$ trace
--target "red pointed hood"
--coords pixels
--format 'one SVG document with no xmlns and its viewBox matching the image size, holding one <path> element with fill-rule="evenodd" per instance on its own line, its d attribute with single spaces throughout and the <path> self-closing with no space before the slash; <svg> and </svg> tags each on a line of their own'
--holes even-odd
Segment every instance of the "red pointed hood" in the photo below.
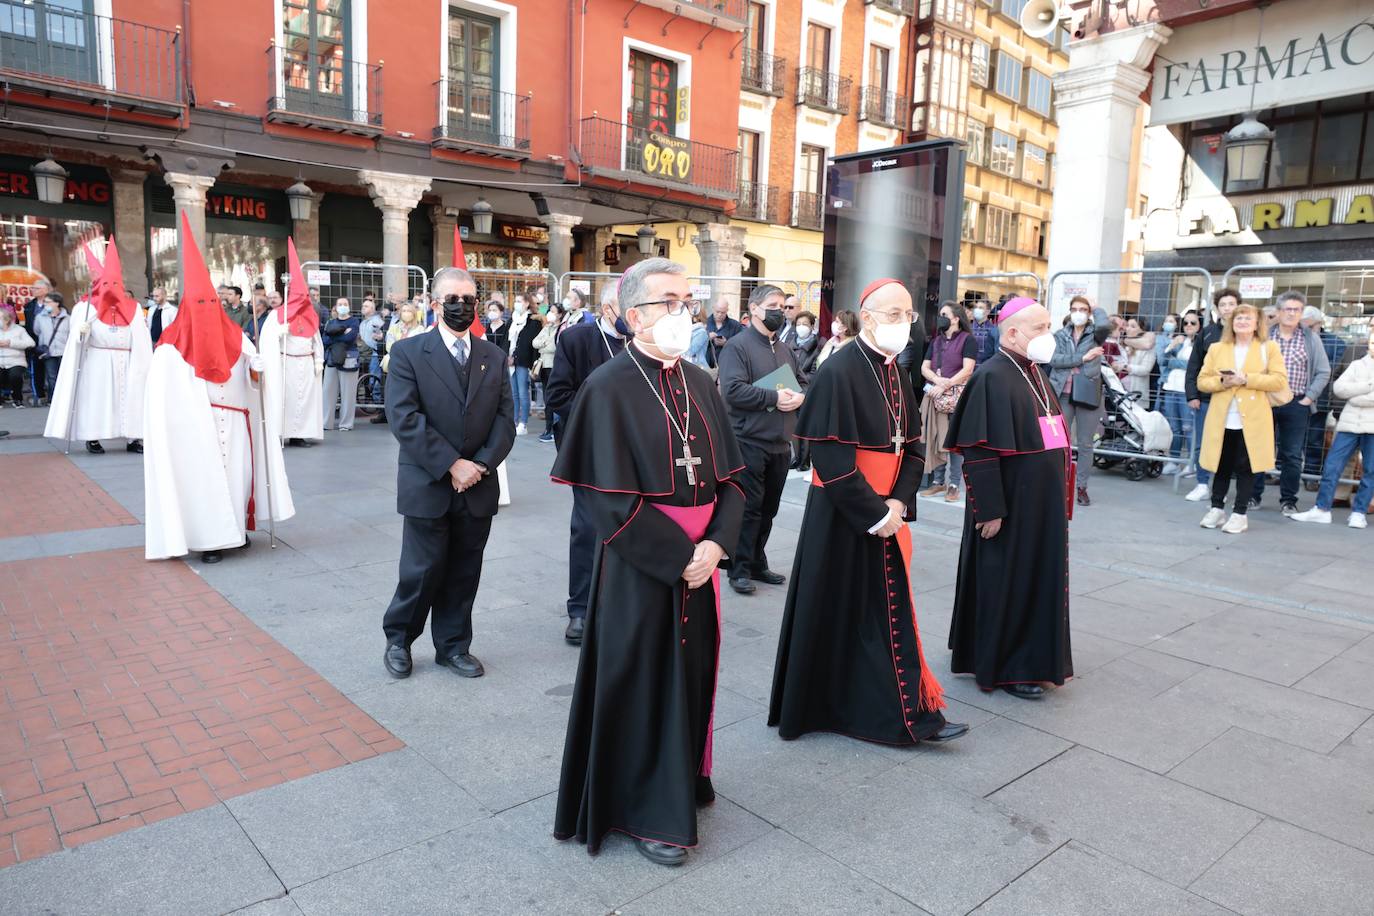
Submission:
<svg viewBox="0 0 1374 916">
<path fill-rule="evenodd" d="M 220 384 L 227 381 L 242 352 L 243 331 L 224 311 L 212 280 L 183 212 L 182 216 L 183 274 L 181 279 L 182 295 L 177 319 L 164 330 L 159 340 L 159 346 L 171 345 L 179 351 L 185 361 L 193 367 L 196 376 L 210 382 Z"/>
<path fill-rule="evenodd" d="M 460 227 L 455 223 L 453 239 L 453 266 L 466 270 L 467 266 L 466 257 L 461 240 Z M 477 337 L 485 337 L 485 328 L 481 322 L 482 303 L 478 302 L 478 314 L 469 329 L 470 333 Z"/>
<path fill-rule="evenodd" d="M 288 238 L 288 263 L 289 277 L 288 296 L 285 306 L 288 325 L 290 334 L 299 337 L 313 337 L 319 333 L 319 315 L 309 297 L 308 290 L 293 239 Z"/>
<path fill-rule="evenodd" d="M 90 300 L 100 321 L 112 326 L 128 326 L 137 313 L 137 305 L 125 289 L 121 263 L 114 239 L 111 235 L 106 246 L 105 264 L 101 266 L 88 245 L 83 246 L 88 264 L 94 278 L 91 289 Z"/>
</svg>

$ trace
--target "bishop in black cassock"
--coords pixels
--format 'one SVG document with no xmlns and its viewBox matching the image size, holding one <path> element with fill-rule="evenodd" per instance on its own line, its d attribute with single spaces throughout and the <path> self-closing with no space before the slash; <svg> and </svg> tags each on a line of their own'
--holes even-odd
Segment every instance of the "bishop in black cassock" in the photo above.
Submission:
<svg viewBox="0 0 1374 916">
<path fill-rule="evenodd" d="M 658 864 L 679 865 L 697 841 L 696 806 L 713 800 L 711 737 L 720 636 L 718 563 L 724 546 L 736 544 L 743 512 L 743 493 L 735 479 L 744 465 L 722 402 L 708 373 L 679 358 L 690 342 L 689 288 L 680 267 L 658 258 L 637 263 L 621 283 L 623 313 L 637 336 L 624 352 L 592 373 L 572 408 L 552 477 L 579 490 L 595 531 L 592 582 L 578 672 L 569 716 L 554 830 L 559 839 L 575 838 L 596 854 L 608 832 L 619 831 L 637 838 L 640 851 Z"/>
<path fill-rule="evenodd" d="M 781 629 L 768 722 L 787 740 L 815 730 L 835 732 L 872 741 L 898 745 L 951 740 L 967 731 L 966 725 L 945 722 L 941 687 L 923 659 L 909 576 L 911 537 L 905 521 L 913 518 L 923 464 L 919 413 L 908 373 L 895 360 L 908 341 L 912 319 L 912 298 L 896 280 L 871 283 L 859 300 L 864 331 L 857 342 L 837 351 L 811 380 L 795 433 L 810 444 L 813 473 Z"/>
<path fill-rule="evenodd" d="M 983 690 L 998 688 L 1026 700 L 1043 696 L 1045 683 L 1061 685 L 1072 676 L 1069 625 L 1068 558 L 1068 522 L 1073 471 L 1060 405 L 1037 362 L 1048 362 L 1054 351 L 1049 312 L 1031 299 L 1010 299 L 999 315 L 1000 351 L 975 370 L 951 418 L 945 448 L 963 453 L 967 500 L 954 608 L 949 639 L 954 674 L 972 673 Z"/>
</svg>

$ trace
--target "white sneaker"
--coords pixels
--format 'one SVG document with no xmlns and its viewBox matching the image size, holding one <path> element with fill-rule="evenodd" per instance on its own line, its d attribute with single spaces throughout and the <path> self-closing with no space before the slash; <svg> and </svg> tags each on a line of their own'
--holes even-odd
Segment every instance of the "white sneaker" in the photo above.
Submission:
<svg viewBox="0 0 1374 916">
<path fill-rule="evenodd" d="M 1200 523 L 1201 527 L 1210 529 L 1214 529 L 1222 525 L 1226 518 L 1226 514 L 1223 509 L 1213 507 L 1209 509 L 1203 518 Z"/>
<path fill-rule="evenodd" d="M 1290 516 L 1289 517 L 1296 521 L 1303 522 L 1313 522 L 1323 524 L 1331 524 L 1331 512 L 1315 506 L 1307 510 Z"/>
<path fill-rule="evenodd" d="M 526 434 L 527 426 L 523 423 L 518 423 L 516 426 L 516 435 L 522 435 Z"/>
<path fill-rule="evenodd" d="M 1200 501 L 1207 497 L 1211 491 L 1209 485 L 1198 483 L 1185 497 L 1186 500 L 1195 502 Z"/>
<path fill-rule="evenodd" d="M 1161 473 L 1162 476 L 1171 476 L 1176 474 L 1180 471 L 1180 466 L 1172 462 L 1164 464 Z"/>
<path fill-rule="evenodd" d="M 1361 513 L 1352 512 L 1349 517 L 1347 524 L 1349 528 L 1366 529 L 1368 524 L 1366 515 Z"/>
<path fill-rule="evenodd" d="M 1222 528 L 1223 533 L 1230 534 L 1237 534 L 1245 532 L 1248 527 L 1248 520 L 1246 515 L 1236 513 L 1230 516 L 1226 523 Z"/>
</svg>

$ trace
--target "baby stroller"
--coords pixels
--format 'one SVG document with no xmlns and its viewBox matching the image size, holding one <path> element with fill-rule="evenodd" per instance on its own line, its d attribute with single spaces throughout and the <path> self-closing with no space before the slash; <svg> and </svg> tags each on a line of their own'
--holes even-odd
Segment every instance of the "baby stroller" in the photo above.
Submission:
<svg viewBox="0 0 1374 916">
<path fill-rule="evenodd" d="M 1115 374 L 1107 366 L 1102 367 L 1105 410 L 1102 425 L 1102 433 L 1094 448 L 1142 456 L 1136 459 L 1104 455 L 1099 452 L 1094 455 L 1094 466 L 1104 470 L 1122 463 L 1128 479 L 1133 481 L 1161 476 L 1173 438 L 1172 428 L 1162 413 L 1145 409 L 1138 402 L 1140 395 L 1136 392 L 1127 392 Z"/>
</svg>

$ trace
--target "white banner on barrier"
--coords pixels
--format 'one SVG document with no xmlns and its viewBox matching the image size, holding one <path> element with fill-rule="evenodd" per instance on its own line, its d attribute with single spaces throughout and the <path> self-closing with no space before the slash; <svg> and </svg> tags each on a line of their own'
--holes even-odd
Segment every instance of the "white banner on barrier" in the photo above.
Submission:
<svg viewBox="0 0 1374 916">
<path fill-rule="evenodd" d="M 1238 290 L 1242 299 L 1267 299 L 1273 297 L 1274 277 L 1242 277 L 1239 282 Z"/>
<path fill-rule="evenodd" d="M 331 281 L 330 271 L 318 269 L 312 269 L 307 272 L 307 284 L 314 286 L 325 286 L 330 285 Z"/>
<path fill-rule="evenodd" d="M 569 287 L 570 291 L 576 291 L 585 296 L 590 296 L 592 292 L 591 287 L 591 281 L 586 279 L 574 279 L 569 281 Z"/>
</svg>

